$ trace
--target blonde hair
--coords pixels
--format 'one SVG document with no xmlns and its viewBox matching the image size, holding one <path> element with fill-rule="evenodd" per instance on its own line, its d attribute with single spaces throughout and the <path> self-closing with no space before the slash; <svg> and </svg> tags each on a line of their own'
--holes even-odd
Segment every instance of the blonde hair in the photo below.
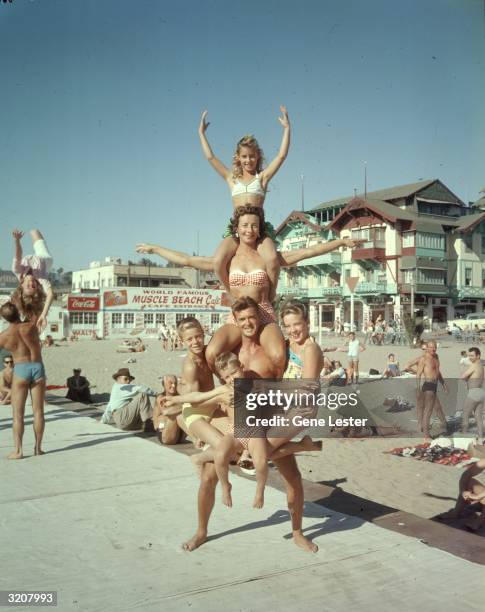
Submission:
<svg viewBox="0 0 485 612">
<path fill-rule="evenodd" d="M 256 168 L 256 172 L 259 174 L 262 170 L 264 159 L 264 155 L 262 150 L 260 147 L 258 142 L 254 136 L 249 134 L 242 137 L 238 142 L 236 146 L 236 150 L 233 156 L 232 169 L 232 178 L 237 179 L 243 176 L 243 172 L 239 157 L 240 149 L 244 146 L 256 150 L 258 154 L 258 159 Z"/>
<path fill-rule="evenodd" d="M 195 317 L 189 316 L 182 319 L 177 325 L 177 331 L 179 336 L 181 337 L 183 333 L 189 329 L 194 328 L 198 328 L 203 332 L 202 326 L 198 320 Z"/>
<path fill-rule="evenodd" d="M 214 366 L 216 371 L 220 373 L 221 371 L 226 369 L 230 365 L 234 363 L 239 367 L 241 365 L 237 355 L 231 352 L 225 352 L 217 356 Z"/>
</svg>

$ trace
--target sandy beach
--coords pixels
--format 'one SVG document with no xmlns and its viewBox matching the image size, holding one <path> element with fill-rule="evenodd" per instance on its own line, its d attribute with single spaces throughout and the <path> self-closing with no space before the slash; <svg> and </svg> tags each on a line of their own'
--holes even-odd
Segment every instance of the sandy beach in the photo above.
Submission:
<svg viewBox="0 0 485 612">
<path fill-rule="evenodd" d="M 384 452 L 398 446 L 420 442 L 416 439 L 386 438 L 364 438 L 360 439 L 325 439 L 323 452 L 300 455 L 299 462 L 303 477 L 311 481 L 337 486 L 345 492 L 423 517 L 428 518 L 447 510 L 453 505 L 461 469 L 393 456 Z M 74 367 L 82 368 L 83 373 L 94 387 L 93 396 L 101 412 L 102 402 L 106 401 L 112 385 L 112 374 L 120 367 L 129 367 L 137 382 L 159 389 L 161 376 L 169 373 L 180 374 L 182 360 L 186 353 L 182 350 L 171 352 L 162 351 L 160 341 L 146 340 L 147 352 L 134 354 L 117 354 L 118 340 L 69 342 L 43 350 L 49 385 L 63 385 Z M 418 354 L 418 350 L 402 346 L 368 346 L 361 356 L 361 371 L 367 371 L 371 367 L 383 371 L 388 353 L 395 352 L 402 365 Z M 450 341 L 448 337 L 442 337 L 438 351 L 445 377 L 459 377 L 459 354 L 465 345 Z M 330 337 L 321 345 L 325 347 L 343 345 L 343 339 Z M 341 357 L 345 363 L 345 353 L 332 353 Z M 63 390 L 49 392 L 62 396 Z M 137 360 L 132 363 L 126 363 L 129 358 Z"/>
</svg>

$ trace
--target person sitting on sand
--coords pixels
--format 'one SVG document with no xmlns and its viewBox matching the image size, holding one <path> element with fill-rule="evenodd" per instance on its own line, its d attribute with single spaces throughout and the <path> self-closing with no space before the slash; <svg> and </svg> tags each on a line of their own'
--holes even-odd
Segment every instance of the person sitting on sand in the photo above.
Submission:
<svg viewBox="0 0 485 612">
<path fill-rule="evenodd" d="M 52 347 L 55 346 L 54 340 L 52 336 L 53 335 L 47 335 L 44 340 L 43 342 L 43 346 L 46 348 Z"/>
<path fill-rule="evenodd" d="M 1 316 L 10 324 L 7 329 L 0 334 L 0 347 L 10 351 L 15 363 L 13 373 L 12 385 L 13 411 L 13 427 L 14 451 L 8 455 L 8 459 L 23 459 L 23 450 L 22 445 L 24 430 L 24 416 L 26 400 L 30 391 L 32 400 L 33 420 L 35 439 L 34 455 L 43 455 L 41 447 L 45 424 L 44 413 L 44 404 L 46 377 L 41 355 L 41 347 L 36 318 L 22 323 L 17 306 L 11 302 L 6 302 L 0 309 Z"/>
<path fill-rule="evenodd" d="M 332 366 L 331 371 L 326 375 L 323 378 L 324 381 L 328 381 L 329 385 L 346 386 L 347 382 L 347 373 L 341 362 L 339 360 L 335 360 L 331 362 Z"/>
<path fill-rule="evenodd" d="M 394 353 L 390 353 L 388 356 L 387 366 L 383 374 L 383 378 L 389 378 L 393 377 L 400 376 L 399 364 Z"/>
<path fill-rule="evenodd" d="M 0 373 L 0 405 L 9 405 L 11 402 L 11 395 L 13 376 L 13 370 L 14 364 L 13 357 L 10 355 L 4 357 L 3 361 L 4 369 Z"/>
<path fill-rule="evenodd" d="M 448 512 L 439 515 L 440 520 L 444 520 L 460 518 L 465 512 L 468 503 L 479 502 L 481 506 L 479 515 L 466 522 L 465 525 L 470 531 L 478 531 L 485 523 L 485 486 L 475 478 L 485 470 L 485 459 L 482 458 L 468 466 L 460 479 L 458 496 L 455 508 Z"/>
<path fill-rule="evenodd" d="M 110 399 L 102 416 L 101 421 L 107 424 L 113 424 L 118 428 L 126 431 L 142 429 L 147 430 L 151 429 L 153 410 L 149 397 L 156 397 L 160 394 L 145 385 L 135 385 L 131 382 L 136 378 L 131 375 L 128 368 L 120 368 L 112 377 L 115 381 L 111 391 Z"/>
<path fill-rule="evenodd" d="M 178 385 L 177 376 L 170 374 L 162 377 L 162 396 L 157 397 L 153 412 L 153 422 L 155 431 L 158 432 L 159 439 L 161 444 L 170 445 L 178 444 L 184 441 L 187 431 L 185 424 L 182 417 L 182 407 L 175 407 L 170 410 L 166 409 L 164 402 L 166 398 L 169 398 L 178 395 L 177 383 Z"/>
<path fill-rule="evenodd" d="M 146 348 L 141 339 L 137 338 L 135 341 L 125 340 L 123 341 L 123 345 L 119 348 L 118 348 L 116 352 L 119 353 L 145 352 Z"/>
<path fill-rule="evenodd" d="M 81 369 L 76 367 L 73 371 L 73 376 L 69 377 L 66 382 L 66 386 L 68 387 L 66 398 L 76 402 L 87 403 L 92 403 L 93 401 L 91 397 L 89 380 L 83 376 L 81 376 Z"/>
</svg>

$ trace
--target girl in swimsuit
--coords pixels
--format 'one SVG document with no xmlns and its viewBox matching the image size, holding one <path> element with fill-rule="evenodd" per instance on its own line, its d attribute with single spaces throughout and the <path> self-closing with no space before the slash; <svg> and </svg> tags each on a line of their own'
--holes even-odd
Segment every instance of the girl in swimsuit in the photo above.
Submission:
<svg viewBox="0 0 485 612">
<path fill-rule="evenodd" d="M 288 153 L 290 138 L 290 125 L 287 111 L 285 107 L 281 105 L 280 110 L 282 114 L 278 119 L 284 130 L 279 152 L 275 159 L 263 170 L 263 153 L 256 139 L 251 135 L 246 135 L 238 141 L 233 158 L 232 168 L 228 169 L 213 153 L 206 136 L 206 130 L 210 124 L 206 121 L 207 111 L 203 111 L 199 127 L 199 135 L 204 155 L 214 169 L 227 183 L 231 192 L 234 208 L 246 205 L 254 206 L 262 209 L 269 182 L 284 162 Z M 274 229 L 270 224 L 266 224 L 265 236 L 262 235 L 257 247 L 258 252 L 264 261 L 271 288 L 269 294 L 270 300 L 274 299 L 278 280 L 280 266 L 279 259 L 274 242 L 275 237 Z M 228 266 L 238 247 L 238 236 L 233 234 L 230 225 L 223 236 L 223 241 L 217 249 L 214 258 L 215 272 L 225 287 L 229 290 L 230 282 L 228 275 Z"/>
</svg>

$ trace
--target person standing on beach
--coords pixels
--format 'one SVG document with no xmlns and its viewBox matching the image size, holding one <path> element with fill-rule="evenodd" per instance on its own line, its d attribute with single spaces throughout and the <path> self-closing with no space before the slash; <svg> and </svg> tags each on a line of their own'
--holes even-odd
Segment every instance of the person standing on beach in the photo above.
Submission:
<svg viewBox="0 0 485 612">
<path fill-rule="evenodd" d="M 355 332 L 351 331 L 349 334 L 348 347 L 347 345 L 348 357 L 348 383 L 351 385 L 354 381 L 357 385 L 359 377 L 359 353 L 365 350 L 365 348 L 356 337 Z M 344 347 L 339 350 L 345 351 L 345 347 Z"/>
<path fill-rule="evenodd" d="M 448 394 L 448 388 L 444 380 L 440 371 L 440 362 L 436 353 L 437 349 L 436 341 L 432 340 L 427 342 L 427 346 L 426 351 L 419 361 L 417 371 L 417 389 L 422 392 L 423 402 L 423 412 L 421 424 L 421 431 L 424 433 L 425 441 L 431 440 L 430 429 L 431 416 L 436 406 L 438 383 L 441 383 L 444 391 Z M 437 414 L 446 432 L 448 427 L 445 415 L 442 409 Z M 421 385 L 421 380 L 424 376 L 424 381 Z"/>
<path fill-rule="evenodd" d="M 41 355 L 41 348 L 36 319 L 21 323 L 20 314 L 16 306 L 11 302 L 7 302 L 0 309 L 1 316 L 10 324 L 8 328 L 0 334 L 0 347 L 10 351 L 15 363 L 13 372 L 12 387 L 13 429 L 14 451 L 8 455 L 8 459 L 23 459 L 23 450 L 22 445 L 24 430 L 24 420 L 25 404 L 29 391 L 31 392 L 35 440 L 34 455 L 40 455 L 44 454 L 41 447 L 45 424 L 44 413 L 44 405 L 46 377 Z"/>
<path fill-rule="evenodd" d="M 485 400 L 485 390 L 483 389 L 484 373 L 484 367 L 481 362 L 481 353 L 478 347 L 471 347 L 468 351 L 469 366 L 461 376 L 467 382 L 468 392 L 463 411 L 463 416 L 462 429 L 463 433 L 468 433 L 468 428 L 470 415 L 473 413 L 475 418 L 477 429 L 477 436 L 481 445 L 483 442 L 483 408 Z"/>
</svg>

